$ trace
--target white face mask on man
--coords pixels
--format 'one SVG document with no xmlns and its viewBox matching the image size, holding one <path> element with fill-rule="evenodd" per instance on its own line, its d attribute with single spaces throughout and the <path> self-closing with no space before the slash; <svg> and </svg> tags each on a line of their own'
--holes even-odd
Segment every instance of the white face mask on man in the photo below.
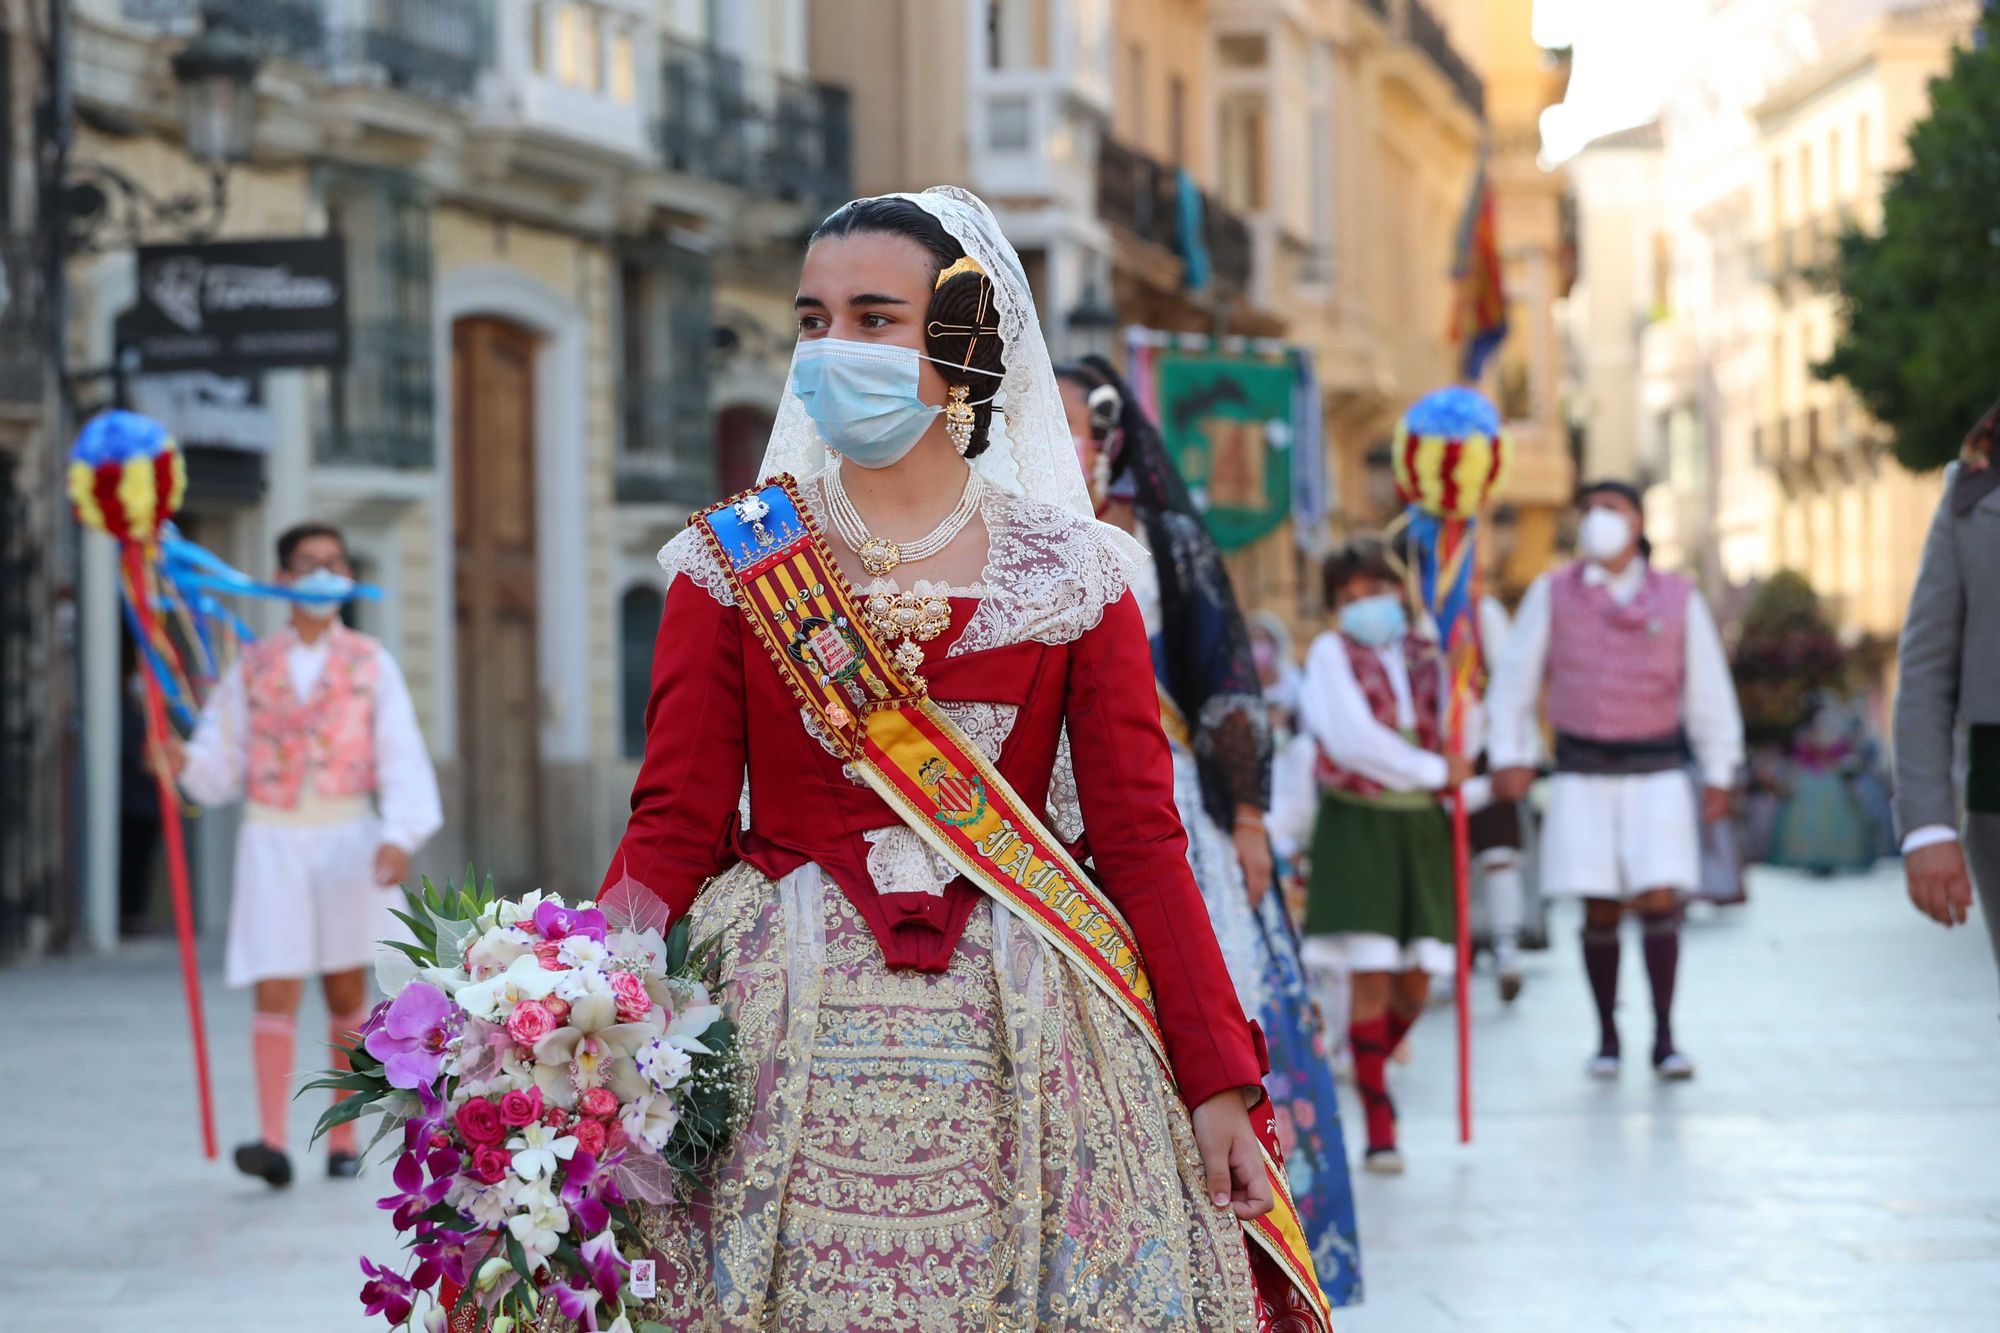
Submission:
<svg viewBox="0 0 2000 1333">
<path fill-rule="evenodd" d="M 1632 520 L 1620 511 L 1597 505 L 1586 512 L 1578 531 L 1579 550 L 1587 560 L 1602 565 L 1618 559 L 1631 547 L 1635 533 Z"/>
</svg>

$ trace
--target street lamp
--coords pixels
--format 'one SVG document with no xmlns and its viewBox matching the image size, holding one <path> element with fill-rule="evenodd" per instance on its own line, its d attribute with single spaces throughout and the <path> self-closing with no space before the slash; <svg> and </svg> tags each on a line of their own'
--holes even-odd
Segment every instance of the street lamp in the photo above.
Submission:
<svg viewBox="0 0 2000 1333">
<path fill-rule="evenodd" d="M 1102 300 L 1096 281 L 1087 284 L 1082 298 L 1065 318 L 1072 355 L 1095 355 L 1109 359 L 1113 352 L 1118 320 L 1116 312 Z"/>
<path fill-rule="evenodd" d="M 172 68 L 180 90 L 187 151 L 197 160 L 210 165 L 239 162 L 247 157 L 254 124 L 255 102 L 254 82 L 259 66 L 259 55 L 250 40 L 230 26 L 212 21 L 173 58 Z"/>
</svg>

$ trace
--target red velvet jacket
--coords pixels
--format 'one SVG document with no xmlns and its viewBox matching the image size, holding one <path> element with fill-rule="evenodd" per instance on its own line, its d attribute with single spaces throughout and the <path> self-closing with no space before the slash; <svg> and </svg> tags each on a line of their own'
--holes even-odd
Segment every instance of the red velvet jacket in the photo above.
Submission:
<svg viewBox="0 0 2000 1333">
<path fill-rule="evenodd" d="M 655 649 L 645 755 L 632 798 L 632 815 L 605 887 L 626 874 L 661 897 L 678 914 L 688 908 L 706 880 L 742 859 L 774 879 L 806 863 L 819 863 L 871 925 L 890 966 L 942 972 L 968 916 L 983 895 L 961 878 L 943 893 L 878 895 L 868 873 L 866 832 L 900 822 L 873 791 L 842 774 L 842 763 L 807 732 L 799 709 L 741 614 L 683 574 L 670 585 Z M 1028 642 L 948 656 L 978 602 L 954 597 L 952 627 L 926 646 L 925 676 L 938 701 L 979 700 L 1020 706 L 996 765 L 1029 805 L 1045 807 L 1061 729 L 1068 727 L 1087 852 L 1109 896 L 1131 924 L 1154 981 L 1158 1014 L 1181 1093 L 1190 1107 L 1227 1088 L 1260 1084 L 1261 1042 L 1243 1015 L 1186 858 L 1186 839 L 1175 807 L 1170 753 L 1160 725 L 1150 650 L 1135 600 L 1126 592 L 1089 631 L 1062 645 Z M 748 767 L 750 826 L 742 829 L 737 808 Z"/>
</svg>

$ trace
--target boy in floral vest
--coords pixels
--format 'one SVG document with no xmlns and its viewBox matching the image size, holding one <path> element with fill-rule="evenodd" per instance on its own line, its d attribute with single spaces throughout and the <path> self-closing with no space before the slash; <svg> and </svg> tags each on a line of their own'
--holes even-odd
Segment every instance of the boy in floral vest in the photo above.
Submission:
<svg viewBox="0 0 2000 1333">
<path fill-rule="evenodd" d="M 1587 1068 L 1595 1078 L 1617 1077 L 1622 1046 L 1615 1022 L 1621 919 L 1628 908 L 1638 915 L 1656 1022 L 1650 1062 L 1662 1080 L 1692 1079 L 1695 1067 L 1675 1045 L 1670 1016 L 1678 969 L 1682 898 L 1701 884 L 1700 840 L 1694 791 L 1684 769 L 1690 749 L 1702 775 L 1701 821 L 1723 819 L 1744 750 L 1741 718 L 1723 644 L 1706 602 L 1688 579 L 1650 567 L 1639 492 L 1622 482 L 1599 482 L 1583 489 L 1578 560 L 1538 579 L 1527 591 L 1488 692 L 1495 796 L 1519 800 L 1532 781 L 1541 739 L 1537 721 L 1543 697 L 1556 748 L 1541 846 L 1544 893 L 1585 899 L 1582 950 L 1599 1022 L 1599 1045 Z"/>
<path fill-rule="evenodd" d="M 1386 1086 L 1386 1061 L 1422 1014 L 1433 975 L 1449 975 L 1455 966 L 1456 919 L 1450 833 L 1438 796 L 1465 781 L 1472 769 L 1465 759 L 1443 753 L 1440 701 L 1445 688 L 1442 660 L 1434 642 L 1412 630 L 1403 588 L 1379 543 L 1361 540 L 1334 552 L 1324 567 L 1324 596 L 1337 617 L 1338 631 L 1320 634 L 1310 650 L 1299 703 L 1303 725 L 1318 743 L 1321 799 L 1314 830 L 1302 960 L 1323 986 L 1328 975 L 1351 974 L 1350 1047 L 1367 1126 L 1366 1170 L 1399 1175 L 1404 1165 L 1397 1146 L 1395 1110 Z"/>
<path fill-rule="evenodd" d="M 166 757 L 187 797 L 204 805 L 246 801 L 236 858 L 226 969 L 228 984 L 255 986 L 252 1051 L 262 1134 L 235 1150 L 237 1168 L 276 1187 L 290 1183 L 293 1169 L 284 1149 L 297 1016 L 306 977 L 319 976 L 330 1015 L 329 1040 L 346 1046 L 367 1015 L 367 971 L 378 940 L 390 934 L 411 857 L 443 823 L 436 779 L 405 683 L 393 659 L 376 641 L 346 628 L 336 614 L 353 585 L 345 543 L 335 528 L 310 522 L 289 529 L 278 540 L 279 578 L 295 595 L 288 627 L 247 647 L 216 688 L 189 743 L 169 742 Z M 342 1179 L 357 1174 L 356 1138 L 351 1123 L 330 1133 L 328 1175 Z"/>
</svg>

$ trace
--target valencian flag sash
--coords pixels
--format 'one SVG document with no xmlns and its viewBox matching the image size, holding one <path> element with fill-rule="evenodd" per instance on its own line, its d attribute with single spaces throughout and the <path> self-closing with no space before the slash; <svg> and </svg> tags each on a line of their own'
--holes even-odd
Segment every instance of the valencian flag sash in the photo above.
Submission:
<svg viewBox="0 0 2000 1333">
<path fill-rule="evenodd" d="M 1002 775 L 929 698 L 921 678 L 903 669 L 869 634 L 856 594 L 832 557 L 789 476 L 780 476 L 694 517 L 727 574 L 734 597 L 787 685 L 891 809 L 974 885 L 1014 913 L 1107 995 L 1140 1032 L 1171 1083 L 1172 1074 L 1152 1001 L 1153 986 L 1128 923 Z M 1331 1319 L 1276 1148 L 1275 1123 L 1268 1097 L 1253 1110 L 1275 1205 L 1268 1215 L 1243 1223 L 1258 1290 L 1261 1323 L 1271 1328 L 1331 1330 Z"/>
</svg>

